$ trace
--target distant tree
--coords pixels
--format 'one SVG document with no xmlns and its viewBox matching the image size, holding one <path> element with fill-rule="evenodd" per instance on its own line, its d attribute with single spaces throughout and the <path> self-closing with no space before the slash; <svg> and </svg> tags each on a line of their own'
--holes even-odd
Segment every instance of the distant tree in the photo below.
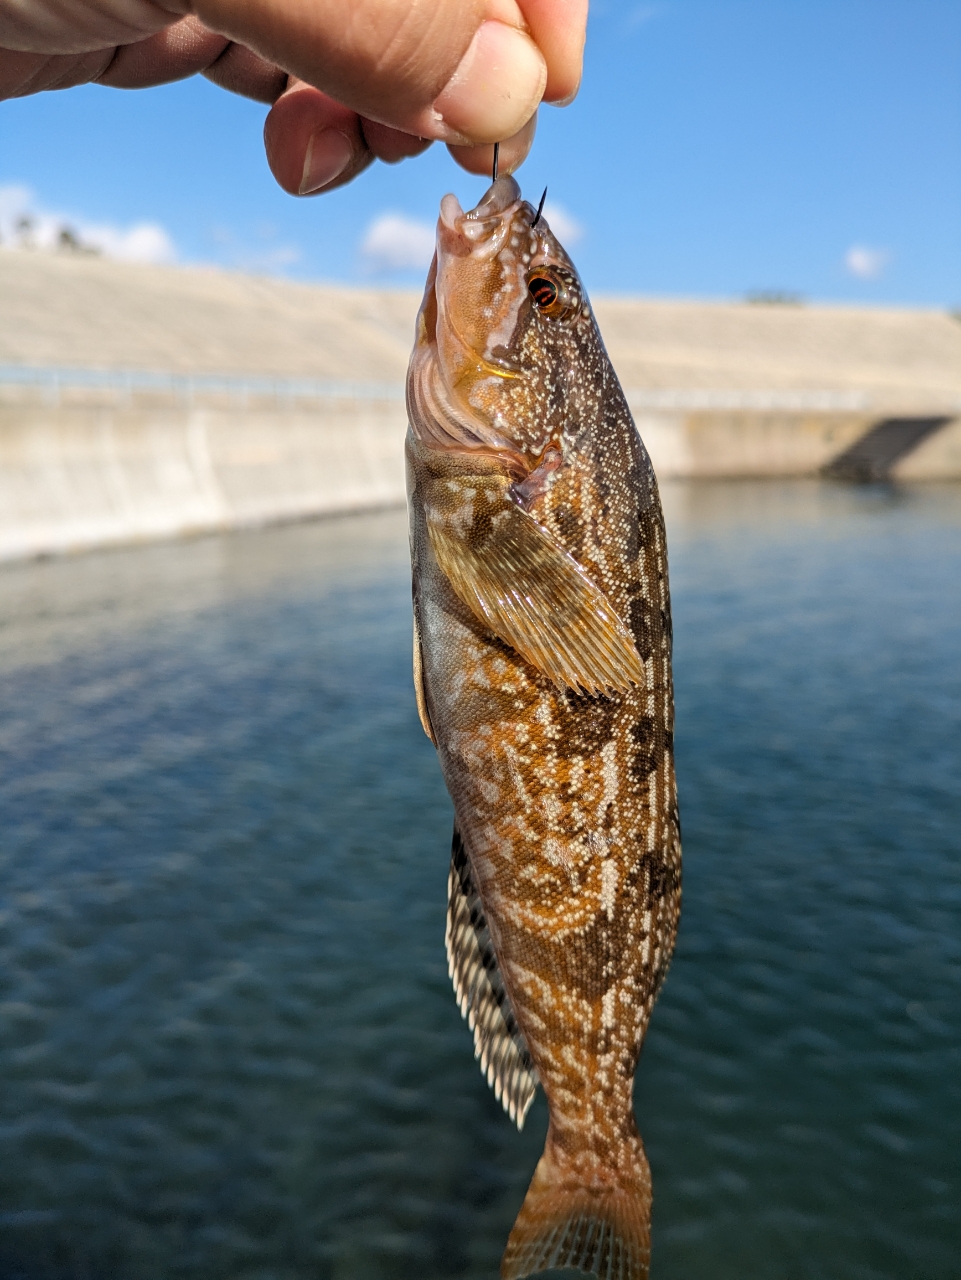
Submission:
<svg viewBox="0 0 961 1280">
<path fill-rule="evenodd" d="M 801 306 L 804 302 L 803 296 L 795 291 L 776 288 L 753 290 L 745 294 L 744 301 L 751 305 Z"/>
<path fill-rule="evenodd" d="M 57 241 L 57 249 L 61 252 L 93 256 L 99 256 L 100 250 L 96 246 L 85 243 L 75 231 L 65 224 L 60 230 Z"/>
<path fill-rule="evenodd" d="M 35 222 L 33 218 L 28 215 L 21 215 L 17 220 L 15 225 L 16 229 L 17 243 L 24 248 L 30 248 L 34 247 L 34 238 Z"/>
</svg>

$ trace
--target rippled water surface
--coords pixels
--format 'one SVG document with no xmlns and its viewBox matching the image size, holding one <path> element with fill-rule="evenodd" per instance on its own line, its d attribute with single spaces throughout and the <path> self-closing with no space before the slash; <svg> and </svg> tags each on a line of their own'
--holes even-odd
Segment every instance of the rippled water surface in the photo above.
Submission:
<svg viewBox="0 0 961 1280">
<path fill-rule="evenodd" d="M 490 1280 L 544 1138 L 543 1101 L 518 1136 L 481 1079 L 445 973 L 443 926 L 451 814 L 432 751 L 416 720 L 409 671 L 409 594 L 403 514 L 388 513 L 0 569 L 0 1275 L 5 1280 Z M 961 1249 L 961 491 L 700 483 L 667 491 L 675 611 L 679 770 L 687 868 L 680 944 L 640 1066 L 636 1099 L 655 1177 L 654 1280 L 958 1280 Z"/>
</svg>

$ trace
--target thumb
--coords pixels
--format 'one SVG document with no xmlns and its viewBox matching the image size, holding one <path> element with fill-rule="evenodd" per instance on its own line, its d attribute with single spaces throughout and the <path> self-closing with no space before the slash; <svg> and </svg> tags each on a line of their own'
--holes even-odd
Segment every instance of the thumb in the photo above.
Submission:
<svg viewBox="0 0 961 1280">
<path fill-rule="evenodd" d="M 567 17 L 560 36 L 541 36 L 553 60 L 564 64 L 561 80 L 570 81 L 571 46 L 578 62 L 583 39 L 569 13 L 582 7 L 582 0 L 535 0 L 536 24 L 530 24 L 517 0 L 275 0 L 191 0 L 191 6 L 206 26 L 244 44 L 366 118 L 420 137 L 435 139 L 462 146 L 489 143 L 515 135 L 533 115 L 548 84 L 550 67 L 532 32 L 548 32 L 547 9 L 552 2 Z"/>
</svg>

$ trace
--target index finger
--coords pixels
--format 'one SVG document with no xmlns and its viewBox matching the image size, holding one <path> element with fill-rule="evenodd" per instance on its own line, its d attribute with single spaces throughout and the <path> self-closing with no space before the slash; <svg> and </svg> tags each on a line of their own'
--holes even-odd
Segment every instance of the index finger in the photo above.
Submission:
<svg viewBox="0 0 961 1280">
<path fill-rule="evenodd" d="M 588 10 L 588 0 L 519 0 L 519 4 L 534 40 L 544 57 L 548 74 L 543 101 L 563 105 L 572 100 L 578 89 L 581 77 Z"/>
</svg>

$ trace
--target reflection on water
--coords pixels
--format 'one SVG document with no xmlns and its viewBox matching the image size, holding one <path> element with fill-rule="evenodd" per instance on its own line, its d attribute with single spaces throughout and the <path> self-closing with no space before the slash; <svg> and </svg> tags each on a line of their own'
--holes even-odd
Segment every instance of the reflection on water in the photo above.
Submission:
<svg viewBox="0 0 961 1280">
<path fill-rule="evenodd" d="M 7 1280 L 384 1280 L 491 1276 L 544 1138 L 543 1101 L 517 1136 L 482 1080 L 448 985 L 442 940 L 450 807 L 414 709 L 409 676 L 409 595 L 403 515 L 390 513 L 21 566 L 0 570 L 0 1274 Z M 672 557 L 686 894 L 680 944 L 639 1071 L 638 1106 L 655 1176 L 654 1280 L 957 1278 L 961 1111 L 961 787 L 961 491 L 846 489 L 819 484 L 673 485 L 666 494 Z"/>
</svg>

